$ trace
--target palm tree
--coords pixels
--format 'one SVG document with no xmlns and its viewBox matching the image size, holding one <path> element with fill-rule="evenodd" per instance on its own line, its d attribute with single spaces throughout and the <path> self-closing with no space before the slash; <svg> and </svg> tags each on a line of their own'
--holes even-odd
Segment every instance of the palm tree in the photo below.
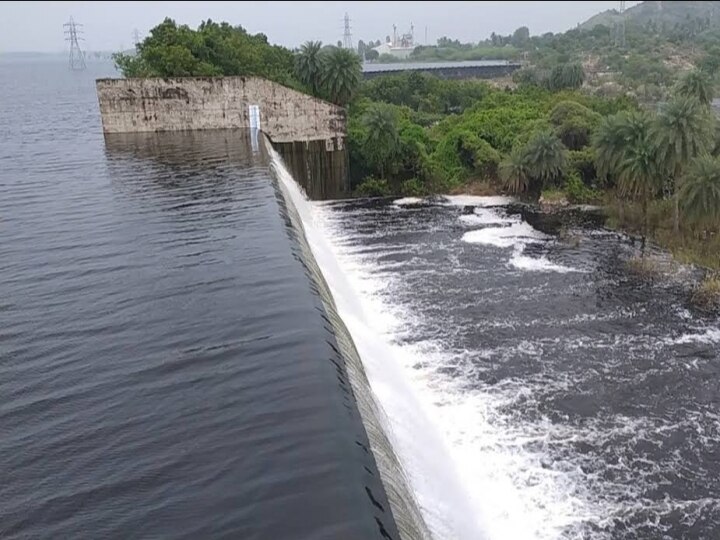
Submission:
<svg viewBox="0 0 720 540">
<path fill-rule="evenodd" d="M 651 124 L 651 117 L 645 112 L 641 111 L 623 112 L 604 118 L 600 123 L 593 137 L 593 146 L 595 150 L 595 165 L 599 176 L 606 177 L 610 175 L 618 176 L 621 163 L 625 160 L 625 150 L 636 141 L 646 135 Z"/>
<path fill-rule="evenodd" d="M 516 194 L 527 191 L 529 187 L 530 178 L 526 160 L 526 156 L 523 148 L 515 147 L 511 152 L 499 165 L 499 173 L 501 179 L 509 191 Z"/>
<path fill-rule="evenodd" d="M 643 214 L 643 229 L 642 250 L 644 255 L 645 240 L 648 232 L 648 203 L 655 197 L 662 187 L 662 177 L 660 173 L 657 153 L 658 149 L 648 130 L 640 135 L 625 148 L 622 159 L 618 166 L 619 178 L 619 188 L 621 196 L 627 197 L 641 202 Z"/>
<path fill-rule="evenodd" d="M 582 65 L 579 63 L 575 63 L 571 64 L 564 65 L 563 73 L 564 85 L 569 88 L 577 88 L 581 87 L 585 79 L 585 74 Z"/>
<path fill-rule="evenodd" d="M 567 149 L 556 135 L 549 131 L 542 131 L 533 135 L 524 148 L 525 161 L 530 177 L 539 181 L 537 188 L 541 189 L 544 184 L 557 178 L 562 172 L 567 162 L 568 157 L 568 153 Z"/>
<path fill-rule="evenodd" d="M 706 74 L 699 70 L 695 69 L 683 75 L 674 88 L 674 95 L 681 97 L 686 97 L 695 99 L 705 106 L 709 106 L 713 98 L 713 89 L 711 81 Z"/>
<path fill-rule="evenodd" d="M 706 108 L 702 107 L 696 99 L 685 97 L 676 97 L 663 108 L 657 118 L 654 131 L 654 135 L 659 149 L 659 158 L 661 162 L 673 175 L 674 209 L 673 224 L 675 233 L 679 233 L 679 188 L 683 173 L 692 159 L 706 152 L 712 143 L 711 126 L 711 120 Z"/>
<path fill-rule="evenodd" d="M 366 135 L 363 148 L 369 159 L 379 170 L 380 178 L 384 180 L 385 174 L 393 159 L 397 155 L 400 143 L 397 124 L 397 116 L 392 106 L 384 103 L 375 103 L 363 114 L 362 121 L 366 129 Z"/>
<path fill-rule="evenodd" d="M 680 198 L 683 214 L 692 222 L 703 224 L 720 224 L 720 159 L 708 156 L 702 156 L 694 161 L 683 181 L 680 191 Z"/>
<path fill-rule="evenodd" d="M 295 58 L 295 69 L 298 79 L 304 84 L 309 87 L 314 95 L 317 95 L 320 87 L 320 82 L 322 70 L 322 42 L 318 41 L 307 41 L 301 48 Z"/>
<path fill-rule="evenodd" d="M 337 48 L 330 51 L 324 58 L 322 74 L 322 88 L 327 97 L 333 102 L 339 105 L 345 105 L 349 103 L 360 84 L 361 78 L 361 59 L 353 50 Z"/>
<path fill-rule="evenodd" d="M 614 115 L 603 118 L 593 136 L 592 142 L 595 152 L 595 166 L 599 177 L 606 177 L 617 172 L 619 165 L 623 159 L 623 155 L 626 145 L 626 133 L 625 116 L 622 112 Z"/>
</svg>

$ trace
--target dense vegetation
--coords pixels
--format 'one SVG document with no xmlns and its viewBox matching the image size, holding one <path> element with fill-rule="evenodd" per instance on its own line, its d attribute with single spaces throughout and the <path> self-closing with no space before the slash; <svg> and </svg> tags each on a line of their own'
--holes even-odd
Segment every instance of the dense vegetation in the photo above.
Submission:
<svg viewBox="0 0 720 540">
<path fill-rule="evenodd" d="M 206 21 L 196 31 L 167 19 L 152 30 L 133 56 L 116 55 L 116 62 L 126 76 L 260 75 L 348 107 L 348 138 L 351 178 L 356 194 L 369 196 L 414 195 L 463 190 L 485 193 L 509 192 L 534 199 L 562 198 L 572 203 L 606 203 L 619 226 L 651 236 L 709 265 L 719 267 L 720 231 L 720 130 L 709 108 L 714 89 L 707 69 L 687 71 L 672 88 L 669 100 L 655 112 L 632 96 L 609 97 L 586 91 L 584 69 L 577 63 L 557 59 L 551 67 L 520 71 L 513 87 L 498 88 L 481 81 L 447 81 L 416 73 L 376 78 L 362 83 L 359 57 L 355 52 L 310 41 L 294 52 L 268 43 L 264 35 L 251 36 L 240 27 Z M 534 40 L 524 28 L 507 37 L 493 36 L 497 46 L 522 48 Z M 607 36 L 604 26 L 583 32 L 586 40 Z M 561 44 L 571 32 L 561 36 L 543 37 Z M 443 43 L 454 48 L 458 43 Z"/>
<path fill-rule="evenodd" d="M 621 95 L 631 91 L 640 101 L 653 101 L 666 98 L 670 93 L 673 81 L 680 73 L 696 66 L 713 75 L 720 66 L 720 12 L 714 2 L 651 1 L 641 3 L 627 10 L 622 17 L 615 9 L 599 14 L 577 28 L 558 34 L 548 33 L 533 36 L 527 27 L 521 26 L 511 34 L 505 36 L 493 33 L 487 38 L 473 43 L 465 43 L 445 37 L 440 38 L 435 46 L 418 46 L 411 55 L 412 61 L 431 61 L 505 59 L 522 62 L 525 68 L 515 76 L 518 83 L 534 82 L 549 87 L 552 73 L 569 64 L 581 65 L 586 79 L 586 87 L 599 95 Z M 385 54 L 377 61 L 398 61 Z M 361 55 L 368 49 L 364 43 Z"/>
<path fill-rule="evenodd" d="M 166 18 L 162 23 L 151 29 L 148 36 L 138 46 L 135 55 L 119 53 L 113 56 L 117 66 L 125 77 L 248 75 L 257 75 L 288 85 L 294 85 L 293 72 L 294 60 L 292 51 L 279 46 L 270 45 L 265 34 L 250 35 L 240 26 L 234 27 L 225 22 L 217 23 L 210 20 L 201 23 L 196 31 L 185 25 L 178 26 L 172 19 Z"/>
<path fill-rule="evenodd" d="M 710 108 L 713 88 L 709 77 L 697 70 L 686 73 L 674 86 L 672 98 L 655 112 L 628 98 L 604 98 L 569 89 L 557 91 L 531 84 L 512 90 L 494 88 L 480 81 L 443 81 L 420 73 L 374 79 L 365 83 L 351 106 L 349 137 L 352 172 L 359 184 L 356 191 L 361 195 L 420 194 L 461 189 L 488 193 L 509 192 L 533 199 L 559 197 L 571 203 L 604 203 L 612 206 L 617 224 L 685 250 L 690 249 L 694 260 L 720 267 L 720 242 L 720 171 L 718 125 Z"/>
<path fill-rule="evenodd" d="M 324 47 L 318 42 L 308 42 L 297 55 L 283 47 L 269 44 L 265 34 L 250 35 L 240 26 L 234 27 L 225 22 L 203 21 L 195 31 L 186 25 L 178 25 L 172 19 L 166 18 L 163 22 L 150 30 L 149 36 L 137 45 L 135 54 L 118 53 L 113 56 L 116 65 L 125 77 L 141 77 L 245 75 L 260 76 L 315 95 L 342 105 L 348 104 L 360 82 L 360 58 L 350 51 L 333 47 Z"/>
</svg>

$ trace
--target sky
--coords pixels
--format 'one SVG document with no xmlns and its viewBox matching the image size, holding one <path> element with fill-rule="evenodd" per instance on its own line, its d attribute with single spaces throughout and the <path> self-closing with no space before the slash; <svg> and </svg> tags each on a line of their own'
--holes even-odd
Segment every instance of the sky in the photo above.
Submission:
<svg viewBox="0 0 720 540">
<path fill-rule="evenodd" d="M 567 30 L 598 12 L 618 7 L 618 1 L 555 2 L 551 1 L 425 2 L 296 2 L 131 2 L 74 2 L 68 1 L 40 2 L 0 2 L 0 53 L 25 51 L 58 52 L 66 49 L 62 25 L 72 16 L 76 22 L 83 24 L 85 42 L 81 44 L 87 50 L 113 51 L 132 47 L 134 29 L 142 37 L 167 16 L 195 28 L 203 20 L 209 18 L 241 25 L 252 33 L 262 32 L 268 36 L 270 42 L 293 47 L 309 40 L 320 40 L 326 43 L 335 43 L 343 38 L 343 17 L 346 12 L 350 15 L 353 42 L 383 39 L 392 33 L 392 25 L 397 24 L 399 34 L 409 31 L 410 24 L 414 23 L 416 44 L 424 44 L 426 27 L 428 43 L 433 44 L 441 35 L 467 42 L 475 42 L 487 38 L 491 33 L 508 34 L 521 25 L 528 26 L 532 35 Z M 639 2 L 626 2 L 629 7 Z"/>
</svg>

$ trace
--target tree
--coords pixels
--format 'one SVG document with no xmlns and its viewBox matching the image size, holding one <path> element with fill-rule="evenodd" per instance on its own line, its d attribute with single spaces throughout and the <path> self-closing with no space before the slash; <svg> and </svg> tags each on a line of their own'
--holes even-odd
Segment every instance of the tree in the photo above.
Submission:
<svg viewBox="0 0 720 540">
<path fill-rule="evenodd" d="M 697 63 L 698 66 L 702 71 L 710 76 L 714 76 L 720 68 L 720 46 L 714 45 L 707 49 L 706 53 Z"/>
<path fill-rule="evenodd" d="M 149 34 L 136 48 L 136 56 L 115 55 L 115 63 L 126 77 L 176 77 L 181 76 L 256 75 L 287 85 L 292 85 L 296 82 L 293 76 L 293 53 L 287 49 L 269 44 L 264 34 L 251 35 L 239 26 L 234 27 L 227 23 L 217 23 L 210 20 L 203 21 L 195 31 L 186 25 L 178 25 L 171 19 L 167 18 L 151 30 Z"/>
<path fill-rule="evenodd" d="M 540 191 L 545 184 L 559 177 L 566 165 L 568 157 L 567 150 L 559 139 L 552 132 L 546 131 L 540 131 L 533 135 L 526 145 L 523 152 L 525 156 L 526 164 L 530 177 L 539 181 L 537 186 Z"/>
<path fill-rule="evenodd" d="M 696 159 L 689 169 L 680 189 L 680 198 L 683 215 L 691 222 L 705 225 L 720 224 L 720 160 L 709 156 L 703 156 Z"/>
<path fill-rule="evenodd" d="M 400 138 L 398 132 L 398 121 L 396 113 L 391 105 L 383 103 L 375 103 L 366 110 L 362 118 L 366 134 L 363 143 L 363 152 L 368 160 L 379 170 L 380 179 L 385 179 L 393 158 L 397 155 L 400 143 Z"/>
<path fill-rule="evenodd" d="M 526 156 L 522 147 L 515 147 L 505 159 L 500 163 L 499 170 L 500 177 L 507 189 L 512 193 L 522 193 L 528 191 L 530 184 L 530 176 L 527 164 Z"/>
<path fill-rule="evenodd" d="M 657 118 L 654 128 L 654 134 L 659 150 L 659 158 L 668 171 L 672 172 L 672 186 L 674 201 L 673 227 L 675 232 L 679 233 L 679 187 L 684 172 L 692 159 L 706 152 L 712 143 L 711 126 L 706 110 L 696 99 L 685 97 L 676 97 L 664 106 Z"/>
<path fill-rule="evenodd" d="M 674 91 L 676 96 L 696 99 L 700 103 L 705 106 L 709 106 L 713 98 L 713 89 L 712 84 L 708 76 L 701 71 L 696 69 L 686 73 L 680 79 L 676 85 Z"/>
<path fill-rule="evenodd" d="M 528 27 L 522 26 L 515 30 L 512 36 L 511 41 L 512 45 L 519 47 L 524 47 L 530 39 L 530 35 Z"/>
<path fill-rule="evenodd" d="M 346 49 L 333 49 L 324 58 L 322 76 L 322 88 L 324 93 L 332 102 L 343 106 L 348 104 L 359 87 L 361 80 L 361 60 L 354 51 Z"/>
<path fill-rule="evenodd" d="M 595 164 L 599 177 L 619 176 L 621 164 L 625 161 L 627 147 L 646 134 L 650 128 L 652 118 L 646 113 L 641 111 L 623 112 L 604 118 L 600 122 L 592 138 L 592 143 L 595 154 Z"/>
<path fill-rule="evenodd" d="M 623 158 L 619 164 L 619 188 L 621 196 L 627 197 L 641 202 L 643 214 L 643 234 L 642 251 L 644 256 L 645 241 L 648 231 L 648 203 L 655 197 L 662 187 L 662 175 L 660 174 L 656 143 L 649 133 L 650 129 L 646 129 L 626 146 L 623 152 Z"/>
<path fill-rule="evenodd" d="M 581 87 L 585 79 L 584 71 L 581 64 L 577 63 L 572 63 L 568 64 L 560 64 L 553 67 L 547 80 L 547 86 L 550 90 L 573 89 Z"/>
<path fill-rule="evenodd" d="M 378 51 L 374 49 L 366 49 L 365 54 L 365 56 L 366 60 L 371 61 L 377 61 L 380 55 Z"/>
<path fill-rule="evenodd" d="M 309 87 L 314 95 L 318 95 L 320 87 L 323 65 L 321 49 L 322 49 L 322 42 L 318 41 L 309 41 L 302 45 L 300 51 L 295 58 L 295 73 L 299 80 L 308 87 Z"/>
<path fill-rule="evenodd" d="M 551 111 L 549 120 L 556 128 L 556 133 L 567 147 L 572 150 L 578 150 L 586 146 L 590 141 L 591 135 L 600 120 L 601 116 L 597 113 L 575 101 L 567 100 L 556 104 Z"/>
</svg>

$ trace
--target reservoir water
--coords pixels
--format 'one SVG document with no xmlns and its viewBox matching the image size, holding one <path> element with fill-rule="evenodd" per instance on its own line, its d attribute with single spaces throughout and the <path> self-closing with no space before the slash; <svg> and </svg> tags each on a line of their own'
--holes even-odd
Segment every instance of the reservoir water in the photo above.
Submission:
<svg viewBox="0 0 720 540">
<path fill-rule="evenodd" d="M 359 416 L 348 406 L 346 385 L 333 368 L 337 347 L 286 205 L 295 206 L 311 249 L 361 357 L 387 433 L 433 536 L 440 539 L 720 538 L 720 326 L 717 319 L 692 310 L 681 279 L 645 281 L 628 273 L 625 262 L 637 248 L 626 238 L 596 226 L 577 227 L 563 237 L 520 214 L 504 199 L 453 197 L 427 205 L 414 200 L 307 202 L 274 154 L 242 133 L 103 139 L 93 79 L 113 75 L 112 65 L 91 63 L 87 72 L 69 73 L 64 61 L 0 58 L 0 538 L 383 538 L 377 512 L 386 506 Z"/>
</svg>

